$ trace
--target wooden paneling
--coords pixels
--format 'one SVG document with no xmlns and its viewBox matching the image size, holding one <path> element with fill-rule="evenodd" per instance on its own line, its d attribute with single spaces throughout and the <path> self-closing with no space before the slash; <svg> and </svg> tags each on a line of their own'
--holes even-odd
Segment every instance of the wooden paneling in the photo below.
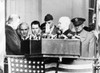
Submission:
<svg viewBox="0 0 100 73">
<path fill-rule="evenodd" d="M 46 54 L 59 55 L 60 56 L 62 55 L 66 56 L 64 55 L 70 56 L 74 56 L 72 55 L 76 56 L 80 56 L 81 54 L 81 45 L 80 40 L 72 39 L 74 40 L 70 39 L 66 39 L 66 40 L 61 39 L 57 39 L 53 40 L 55 39 L 51 40 L 52 39 L 48 40 L 50 39 L 42 39 L 42 54 Z"/>
</svg>

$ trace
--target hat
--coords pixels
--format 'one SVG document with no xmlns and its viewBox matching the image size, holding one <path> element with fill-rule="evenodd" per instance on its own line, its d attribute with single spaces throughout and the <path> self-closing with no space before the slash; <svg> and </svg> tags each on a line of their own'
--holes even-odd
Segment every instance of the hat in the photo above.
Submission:
<svg viewBox="0 0 100 73">
<path fill-rule="evenodd" d="M 83 25 L 83 23 L 85 20 L 85 18 L 81 18 L 78 17 L 74 18 L 70 21 L 72 22 L 74 26 L 80 26 L 82 23 Z"/>
<path fill-rule="evenodd" d="M 51 14 L 47 14 L 44 19 L 44 21 L 46 21 L 53 20 L 53 16 Z"/>
</svg>

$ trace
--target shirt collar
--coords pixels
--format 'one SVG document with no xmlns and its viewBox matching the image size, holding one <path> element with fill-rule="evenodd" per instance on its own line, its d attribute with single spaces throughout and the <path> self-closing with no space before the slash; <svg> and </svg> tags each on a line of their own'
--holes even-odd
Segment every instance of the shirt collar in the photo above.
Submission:
<svg viewBox="0 0 100 73">
<path fill-rule="evenodd" d="M 28 36 L 24 37 L 26 38 L 22 37 L 21 38 L 22 40 L 26 40 L 30 37 Z"/>
</svg>

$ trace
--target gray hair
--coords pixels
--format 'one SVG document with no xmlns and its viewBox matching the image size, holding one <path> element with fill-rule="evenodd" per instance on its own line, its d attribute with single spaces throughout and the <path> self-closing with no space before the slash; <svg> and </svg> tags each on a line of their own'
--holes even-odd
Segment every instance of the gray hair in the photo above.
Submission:
<svg viewBox="0 0 100 73">
<path fill-rule="evenodd" d="M 21 17 L 16 14 L 11 14 L 9 17 L 7 23 L 8 21 L 8 24 L 16 20 L 17 19 L 21 19 L 19 18 Z"/>
<path fill-rule="evenodd" d="M 18 29 L 20 30 L 22 25 L 26 25 L 28 28 L 29 30 L 29 25 L 25 22 L 21 22 L 23 23 L 19 24 Z"/>
</svg>

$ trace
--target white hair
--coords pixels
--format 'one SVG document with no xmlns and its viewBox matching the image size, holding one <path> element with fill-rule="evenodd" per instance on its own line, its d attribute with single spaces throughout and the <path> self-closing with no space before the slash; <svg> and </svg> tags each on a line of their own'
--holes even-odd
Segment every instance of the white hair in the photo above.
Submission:
<svg viewBox="0 0 100 73">
<path fill-rule="evenodd" d="M 69 26 L 71 22 L 70 18 L 65 16 L 64 16 L 60 18 L 59 17 L 59 22 L 60 22 L 62 27 L 63 27 L 64 30 L 69 28 Z"/>
<path fill-rule="evenodd" d="M 17 19 L 21 19 L 19 18 L 21 17 L 16 14 L 11 14 L 8 19 L 8 23 L 10 23 L 16 20 Z"/>
<path fill-rule="evenodd" d="M 70 18 L 65 16 L 62 17 L 58 20 L 63 23 L 66 23 L 66 25 L 69 25 L 71 22 Z"/>
<path fill-rule="evenodd" d="M 19 24 L 20 16 L 19 16 L 16 14 L 11 14 L 8 19 L 7 24 L 11 26 L 12 28 L 16 29 L 17 28 Z"/>
</svg>

